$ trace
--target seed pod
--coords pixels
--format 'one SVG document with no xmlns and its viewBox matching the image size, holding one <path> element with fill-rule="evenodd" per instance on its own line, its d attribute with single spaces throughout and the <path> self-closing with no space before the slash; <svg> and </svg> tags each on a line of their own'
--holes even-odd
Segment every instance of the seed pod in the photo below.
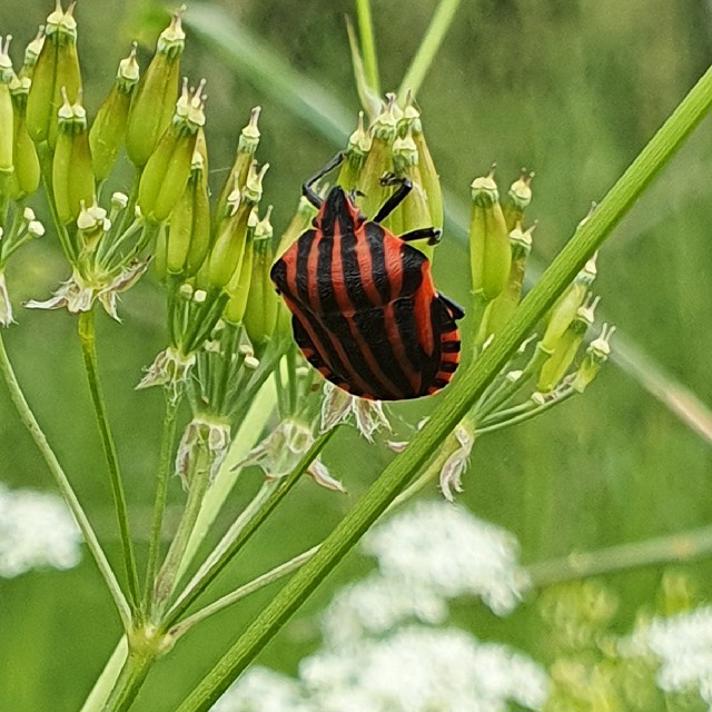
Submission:
<svg viewBox="0 0 712 712">
<path fill-rule="evenodd" d="M 485 311 L 477 338 L 477 344 L 481 345 L 492 335 L 499 333 L 511 318 L 520 301 L 526 268 L 526 263 L 532 247 L 532 233 L 536 227 L 536 223 L 526 231 L 522 230 L 521 222 L 510 232 L 509 238 L 512 250 L 512 263 L 506 286 L 502 293 L 489 303 Z"/>
<path fill-rule="evenodd" d="M 261 108 L 259 106 L 252 109 L 248 123 L 241 132 L 234 162 L 217 202 L 216 213 L 218 221 L 225 216 L 228 206 L 228 198 L 236 187 L 241 192 L 244 186 L 260 140 L 260 133 L 258 124 Z"/>
<path fill-rule="evenodd" d="M 226 287 L 226 291 L 229 295 L 229 300 L 224 313 L 225 320 L 234 325 L 242 324 L 248 299 L 248 295 L 253 287 L 253 269 L 256 239 L 263 243 L 265 228 L 263 222 L 258 220 L 257 212 L 254 208 L 249 215 L 244 250 L 239 269 L 234 273 L 232 278 Z M 265 219 L 267 227 L 271 232 L 271 224 L 269 224 L 270 206 Z M 260 232 L 258 237 L 258 227 Z"/>
<path fill-rule="evenodd" d="M 179 274 L 186 278 L 196 274 L 205 260 L 210 245 L 210 209 L 207 176 L 207 161 L 204 137 L 202 129 L 199 133 L 198 144 L 194 153 L 190 178 L 182 196 L 171 214 L 170 225 L 167 238 L 166 269 L 170 274 Z"/>
<path fill-rule="evenodd" d="M 469 238 L 473 293 L 480 296 L 486 301 L 490 301 L 499 295 L 505 287 L 510 273 L 512 255 L 505 221 L 499 201 L 499 194 L 494 181 L 494 166 L 489 174 L 475 179 L 471 185 L 472 191 L 473 208 Z"/>
<path fill-rule="evenodd" d="M 185 34 L 182 28 L 180 13 L 175 13 L 169 25 L 159 36 L 156 52 L 137 89 L 131 107 L 128 122 L 126 138 L 126 148 L 130 159 L 137 167 L 143 167 L 154 152 L 163 134 L 170 125 L 173 114 L 180 81 L 180 60 L 185 44 Z"/>
<path fill-rule="evenodd" d="M 394 94 L 389 94 L 387 103 L 380 114 L 376 118 L 370 130 L 372 140 L 370 150 L 366 157 L 360 177 L 360 183 L 357 187 L 363 194 L 359 202 L 361 210 L 369 218 L 373 217 L 389 195 L 392 190 L 382 185 L 381 180 L 384 174 L 393 172 L 392 145 L 397 133 L 397 107 Z"/>
<path fill-rule="evenodd" d="M 24 62 L 19 74 L 21 79 L 28 79 L 32 80 L 36 64 L 45 40 L 45 26 L 40 24 L 36 37 L 26 46 L 24 57 Z"/>
<path fill-rule="evenodd" d="M 137 203 L 143 215 L 149 220 L 159 223 L 167 219 L 184 191 L 191 173 L 191 168 L 199 130 L 205 123 L 203 88 L 206 82 L 202 81 L 197 89 L 190 94 L 185 81 L 181 96 L 176 105 L 175 113 L 170 126 L 162 136 L 155 150 L 147 162 L 140 179 Z"/>
<path fill-rule="evenodd" d="M 262 181 L 270 164 L 265 164 L 258 172 L 254 161 L 241 194 L 235 189 L 230 197 L 228 215 L 219 225 L 217 236 L 207 259 L 206 279 L 208 288 L 221 289 L 225 287 L 240 268 L 246 240 L 248 219 L 253 209 L 259 202 L 262 196 Z"/>
<path fill-rule="evenodd" d="M 258 225 L 255 233 L 254 256 L 251 281 L 244 316 L 244 323 L 246 331 L 255 351 L 258 355 L 262 353 L 266 345 L 274 334 L 280 301 L 271 281 L 269 274 L 274 260 L 274 250 L 272 238 L 273 232 L 269 221 L 271 209 L 269 209 L 265 217 Z"/>
<path fill-rule="evenodd" d="M 86 113 L 82 105 L 78 103 L 70 104 L 66 91 L 62 90 L 64 102 L 58 113 L 58 136 L 52 166 L 52 184 L 58 216 L 62 223 L 66 224 L 75 221 L 80 213 L 82 203 L 90 207 L 95 201 L 95 183 L 88 137 Z"/>
<path fill-rule="evenodd" d="M 413 140 L 417 149 L 421 185 L 427 196 L 431 215 L 431 225 L 442 230 L 444 222 L 444 206 L 440 181 L 435 165 L 424 135 L 420 113 L 415 105 L 414 98 L 409 93 L 403 115 L 399 123 L 399 130 L 404 137 L 409 128 L 412 132 Z"/>
<path fill-rule="evenodd" d="M 511 231 L 516 228 L 517 223 L 523 222 L 524 212 L 531 202 L 532 198 L 531 182 L 536 174 L 532 171 L 528 171 L 526 168 L 522 168 L 519 178 L 515 181 L 511 185 L 504 203 L 503 210 L 508 230 Z"/>
<path fill-rule="evenodd" d="M 544 363 L 541 368 L 536 388 L 543 393 L 547 393 L 553 390 L 560 382 L 566 374 L 573 361 L 589 327 L 594 323 L 595 309 L 599 301 L 597 297 L 578 309 L 575 317 L 559 340 L 553 353 Z"/>
<path fill-rule="evenodd" d="M 10 86 L 14 112 L 14 128 L 13 151 L 14 170 L 12 188 L 13 199 L 19 200 L 36 192 L 39 186 L 41 174 L 36 148 L 29 134 L 26 123 L 26 110 L 27 98 L 31 82 L 28 77 L 14 79 Z"/>
<path fill-rule="evenodd" d="M 544 335 L 539 346 L 548 353 L 553 353 L 559 340 L 572 322 L 583 303 L 589 289 L 597 274 L 596 263 L 595 254 L 587 263 L 571 284 L 555 303 L 551 310 Z"/>
<path fill-rule="evenodd" d="M 358 121 L 356 130 L 350 136 L 338 177 L 337 182 L 345 191 L 350 192 L 360 188 L 362 170 L 371 147 L 371 138 L 364 126 L 364 114 L 362 110 L 358 115 Z"/>
<path fill-rule="evenodd" d="M 136 60 L 136 44 L 135 42 L 129 56 L 120 62 L 116 78 L 111 90 L 99 109 L 90 130 L 89 137 L 94 169 L 97 181 L 101 182 L 107 178 L 115 162 L 126 134 L 127 123 L 132 96 L 139 79 L 139 66 Z"/>
<path fill-rule="evenodd" d="M 2 38 L 0 38 L 0 196 L 8 194 L 11 189 L 11 181 L 13 172 L 14 132 L 14 116 L 13 103 L 10 88 L 11 83 L 16 79 L 9 55 L 9 45 L 12 38 L 8 36 L 3 45 Z"/>
<path fill-rule="evenodd" d="M 577 371 L 571 386 L 578 392 L 582 393 L 595 378 L 603 365 L 607 360 L 610 354 L 611 350 L 609 341 L 617 328 L 604 323 L 599 337 L 592 341 L 587 350 L 582 363 Z"/>
</svg>

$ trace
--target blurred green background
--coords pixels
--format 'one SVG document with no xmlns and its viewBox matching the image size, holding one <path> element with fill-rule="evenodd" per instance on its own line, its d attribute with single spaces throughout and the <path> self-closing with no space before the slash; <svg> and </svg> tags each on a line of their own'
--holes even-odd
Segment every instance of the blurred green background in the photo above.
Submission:
<svg viewBox="0 0 712 712">
<path fill-rule="evenodd" d="M 603 194 L 708 65 L 712 52 L 712 11 L 706 2 L 650 0 L 465 0 L 419 95 L 428 140 L 444 182 L 460 201 L 467 201 L 470 181 L 496 159 L 501 186 L 506 187 L 522 164 L 536 169 L 534 202 L 527 216 L 539 219 L 534 251 L 542 266 L 557 252 L 591 204 Z M 478 441 L 462 499 L 476 514 L 510 529 L 520 539 L 525 563 L 675 532 L 712 522 L 712 457 L 709 412 L 690 408 L 682 419 L 641 385 L 650 374 L 643 363 L 622 368 L 611 364 L 586 395 L 537 420 Z M 608 241 L 600 256 L 597 292 L 603 296 L 602 310 L 645 355 L 704 403 L 712 404 L 710 357 L 712 350 L 712 204 L 709 191 L 712 124 L 707 119 Z M 4 712 L 68 712 L 78 709 L 117 639 L 120 626 L 88 555 L 73 571 L 34 573 L 0 583 L 0 709 Z M 72 320 L 63 313 L 21 313 L 7 340 L 23 385 L 115 562 L 119 555 L 107 479 L 90 410 Z M 251 71 L 237 72 L 212 45 L 189 32 L 183 72 L 208 79 L 208 138 L 216 186 L 231 161 L 237 135 L 253 105 L 262 104 L 260 159 L 271 162 L 264 201 L 274 203 L 276 231 L 285 226 L 296 203 L 300 182 L 334 152 L 333 144 L 303 118 L 289 112 Z M 124 325 L 100 319 L 100 356 L 136 531 L 146 541 L 162 405 L 160 393 L 133 391 L 141 370 L 165 344 L 160 290 L 146 279 L 123 302 Z M 357 105 L 343 17 L 354 10 L 348 0 L 285 3 L 272 0 L 213 3 L 298 71 L 321 85 L 329 97 L 355 113 Z M 325 458 L 350 489 L 344 498 L 304 482 L 215 589 L 226 590 L 321 539 L 353 504 L 389 457 L 351 436 L 339 451 L 361 462 L 354 473 L 332 448 Z M 152 44 L 160 26 L 146 22 L 156 14 L 143 2 L 112 3 L 95 0 L 81 3 L 77 12 L 86 101 L 91 113 L 110 86 L 117 62 L 135 35 Z M 186 638 L 152 675 L 135 709 L 168 712 L 274 592 L 268 589 Z M 397 86 L 436 5 L 432 0 L 372 1 L 385 88 Z M 318 642 L 315 615 L 337 585 L 371 564 L 354 554 L 261 656 L 263 662 L 290 671 Z M 0 388 L 0 478 L 13 486 L 52 487 L 48 473 Z M 44 296 L 65 273 L 57 246 L 47 238 L 24 251 L 10 266 L 9 281 L 17 300 Z M 459 621 L 481 637 L 509 641 L 537 655 L 544 649 L 544 630 L 530 601 L 505 622 L 469 605 Z M 615 622 L 625 631 L 638 607 L 653 597 L 664 569 L 654 567 L 609 578 L 624 603 Z M 9 0 L 0 4 L 0 32 L 16 36 L 15 59 L 50 9 L 44 0 Z M 435 262 L 436 279 L 446 293 L 467 303 L 467 270 L 463 243 L 448 232 Z M 260 482 L 257 470 L 246 474 L 224 513 L 223 524 Z M 704 597 L 712 596 L 707 562 L 686 565 Z M 208 5 L 195 1 L 187 15 L 199 16 Z M 183 494 L 175 481 L 170 496 L 178 504 Z M 663 391 L 673 397 L 673 382 L 663 380 Z"/>
</svg>

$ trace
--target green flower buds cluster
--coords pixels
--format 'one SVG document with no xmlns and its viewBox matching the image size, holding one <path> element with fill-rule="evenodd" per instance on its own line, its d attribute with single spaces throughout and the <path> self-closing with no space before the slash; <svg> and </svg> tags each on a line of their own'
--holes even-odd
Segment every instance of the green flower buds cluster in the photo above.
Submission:
<svg viewBox="0 0 712 712">
<path fill-rule="evenodd" d="M 111 90 L 99 109 L 90 130 L 89 138 L 95 176 L 99 183 L 107 178 L 115 162 L 126 135 L 126 129 L 132 97 L 139 78 L 139 66 L 136 60 L 136 45 L 135 42 L 129 56 L 120 62 L 116 78 Z"/>
<path fill-rule="evenodd" d="M 52 166 L 52 184 L 56 209 L 60 221 L 65 224 L 75 221 L 79 215 L 82 205 L 92 205 L 95 201 L 95 184 L 87 128 L 86 112 L 82 105 L 76 101 L 72 103 L 63 87 L 62 92 L 64 102 L 58 114 L 58 134 Z"/>
<path fill-rule="evenodd" d="M 270 272 L 274 259 L 273 231 L 269 220 L 271 208 L 263 220 L 259 222 L 255 233 L 254 248 L 254 254 L 251 279 L 245 307 L 244 320 L 245 329 L 258 356 L 262 353 L 274 334 L 279 309 L 281 304 L 270 278 Z"/>
<path fill-rule="evenodd" d="M 226 215 L 230 195 L 236 188 L 239 192 L 244 188 L 250 168 L 253 162 L 255 154 L 259 144 L 260 136 L 258 125 L 261 108 L 259 106 L 252 109 L 248 123 L 242 130 L 238 141 L 238 145 L 234 162 L 227 179 L 218 198 L 216 212 L 219 221 Z"/>
<path fill-rule="evenodd" d="M 473 208 L 469 236 L 471 273 L 473 294 L 487 303 L 496 298 L 505 289 L 510 274 L 512 254 L 506 221 L 499 200 L 499 193 L 494 178 L 494 166 L 486 176 L 476 178 L 471 185 Z"/>
<path fill-rule="evenodd" d="M 578 310 L 566 329 L 558 340 L 553 352 L 541 367 L 537 383 L 537 389 L 542 393 L 551 392 L 562 380 L 574 360 L 588 329 L 593 325 L 595 318 L 595 309 L 599 302 L 599 297 L 591 298 L 582 306 Z"/>
<path fill-rule="evenodd" d="M 131 106 L 126 133 L 126 148 L 130 159 L 137 167 L 143 167 L 152 155 L 166 129 L 170 126 L 180 82 L 180 60 L 185 44 L 185 35 L 182 26 L 180 13 L 175 13 L 170 24 L 159 36 L 156 52 L 137 89 Z"/>
<path fill-rule="evenodd" d="M 35 145 L 30 136 L 26 121 L 26 107 L 31 81 L 29 77 L 20 75 L 13 80 L 10 85 L 14 114 L 13 147 L 13 155 L 14 171 L 12 179 L 12 197 L 16 200 L 20 200 L 27 196 L 32 194 L 38 189 L 40 181 L 40 165 Z"/>
<path fill-rule="evenodd" d="M 228 200 L 228 215 L 218 224 L 217 235 L 207 260 L 205 278 L 207 289 L 222 290 L 240 269 L 247 239 L 248 221 L 251 213 L 262 198 L 262 182 L 269 165 L 265 163 L 259 171 L 253 161 L 242 191 L 235 187 Z"/>
<path fill-rule="evenodd" d="M 184 81 L 182 92 L 176 106 L 172 122 L 163 134 L 146 164 L 140 179 L 137 203 L 144 217 L 154 223 L 161 223 L 167 219 L 183 194 L 191 174 L 191 169 L 199 130 L 205 125 L 204 102 L 205 98 L 203 94 L 205 82 L 201 81 L 196 90 L 188 91 L 187 81 Z"/>
<path fill-rule="evenodd" d="M 65 13 L 58 0 L 55 10 L 48 16 L 45 27 L 45 36 L 32 73 L 32 82 L 27 103 L 27 126 L 32 139 L 38 144 L 47 141 L 53 149 L 57 138 L 58 122 L 58 113 L 63 101 L 62 91 L 64 90 L 70 104 L 78 101 L 82 85 L 77 49 L 77 24 L 73 15 L 74 7 L 73 3 Z"/>
<path fill-rule="evenodd" d="M 171 214 L 167 238 L 165 263 L 167 273 L 186 279 L 195 275 L 204 262 L 210 246 L 210 207 L 209 198 L 207 153 L 204 134 L 201 129 L 198 134 L 198 139 L 191 166 L 191 173 L 186 187 Z"/>
</svg>

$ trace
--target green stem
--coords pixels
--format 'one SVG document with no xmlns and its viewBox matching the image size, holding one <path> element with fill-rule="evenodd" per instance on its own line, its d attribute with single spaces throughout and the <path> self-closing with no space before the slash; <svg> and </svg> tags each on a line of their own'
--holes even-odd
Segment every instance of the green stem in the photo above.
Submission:
<svg viewBox="0 0 712 712">
<path fill-rule="evenodd" d="M 128 637 L 124 634 L 120 639 L 82 706 L 80 712 L 104 712 L 107 701 L 122 671 L 128 656 Z"/>
<path fill-rule="evenodd" d="M 322 581 L 353 547 L 466 414 L 514 353 L 523 340 L 606 238 L 653 178 L 709 110 L 712 103 L 712 71 L 707 71 L 605 197 L 589 221 L 574 235 L 519 306 L 502 332 L 483 353 L 475 366 L 468 369 L 449 388 L 428 422 L 416 436 L 404 454 L 392 461 L 354 509 L 347 515 L 326 540 L 319 551 L 272 600 L 182 704 L 177 712 L 206 712 L 210 707 L 251 662 Z"/>
<path fill-rule="evenodd" d="M 89 387 L 109 473 L 128 582 L 130 602 L 134 610 L 137 610 L 139 601 L 139 583 L 136 562 L 130 530 L 127 505 L 121 476 L 116 448 L 109 423 L 98 371 L 94 311 L 81 313 L 78 323 L 78 330 Z"/>
<path fill-rule="evenodd" d="M 493 424 L 486 426 L 477 428 L 476 433 L 478 436 L 513 426 L 520 423 L 535 417 L 543 412 L 577 394 L 576 390 L 568 389 L 550 400 L 527 411 Z"/>
<path fill-rule="evenodd" d="M 47 201 L 54 226 L 66 257 L 70 264 L 75 265 L 77 256 L 76 250 L 70 238 L 66 227 L 62 222 L 59 217 L 54 198 L 52 180 L 52 159 L 53 155 L 48 144 L 45 142 L 38 146 L 38 155 L 41 167 L 41 173 Z"/>
<path fill-rule="evenodd" d="M 398 92 L 398 98 L 402 103 L 406 95 L 409 90 L 416 95 L 436 55 L 460 5 L 461 0 L 441 0 L 434 14 L 424 37 L 403 79 Z"/>
<path fill-rule="evenodd" d="M 29 432 L 55 480 L 57 486 L 62 496 L 69 507 L 80 529 L 89 549 L 113 599 L 125 630 L 128 630 L 131 624 L 131 611 L 117 579 L 92 527 L 67 477 L 28 403 L 20 386 L 6 350 L 1 329 L 0 331 L 0 369 L 21 422 Z"/>
<path fill-rule="evenodd" d="M 375 36 L 372 18 L 370 0 L 356 0 L 356 8 L 363 61 L 366 78 L 370 87 L 376 95 L 380 95 L 380 80 L 375 42 Z"/>
<path fill-rule="evenodd" d="M 166 503 L 169 477 L 173 466 L 173 450 L 175 441 L 176 425 L 176 420 L 181 398 L 175 398 L 166 392 L 166 404 L 161 443 L 161 449 L 156 484 L 156 491 L 154 503 L 144 594 L 144 610 L 148 610 L 155 580 L 160 552 L 161 534 Z"/>
<path fill-rule="evenodd" d="M 613 546 L 596 551 L 571 553 L 568 556 L 532 564 L 526 567 L 533 588 L 541 588 L 559 583 L 648 566 L 689 561 L 712 554 L 712 525 L 702 528 L 642 541 Z"/>
<path fill-rule="evenodd" d="M 249 540 L 256 531 L 299 480 L 338 428 L 334 428 L 319 437 L 288 476 L 277 481 L 275 486 L 267 485 L 262 489 L 252 516 L 241 520 L 238 526 L 231 529 L 219 544 L 204 565 L 169 611 L 164 622 L 166 627 L 172 626 L 197 598 L 202 593 Z"/>
<path fill-rule="evenodd" d="M 113 689 L 104 707 L 104 712 L 124 712 L 129 709 L 136 698 L 157 656 L 157 652 L 153 650 L 136 652 L 131 649 Z"/>
</svg>

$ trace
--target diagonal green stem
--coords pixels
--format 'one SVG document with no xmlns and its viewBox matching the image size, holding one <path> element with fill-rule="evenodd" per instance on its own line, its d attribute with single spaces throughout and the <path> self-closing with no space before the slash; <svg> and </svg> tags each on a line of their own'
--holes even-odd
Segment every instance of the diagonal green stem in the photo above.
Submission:
<svg viewBox="0 0 712 712">
<path fill-rule="evenodd" d="M 441 0 L 434 14 L 424 37 L 403 79 L 398 92 L 399 101 L 403 101 L 408 91 L 416 95 L 436 55 L 460 5 L 461 0 Z"/>
<path fill-rule="evenodd" d="M 356 0 L 356 9 L 364 68 L 367 80 L 370 87 L 376 95 L 380 95 L 380 80 L 375 42 L 375 36 L 372 18 L 371 5 L 370 0 Z"/>
<path fill-rule="evenodd" d="M 79 527 L 97 566 L 111 594 L 125 630 L 128 630 L 131 624 L 131 611 L 117 579 L 92 527 L 65 473 L 32 411 L 19 384 L 4 344 L 1 329 L 0 331 L 0 369 L 14 405 L 21 421 L 33 439 L 54 478 L 60 492 L 71 511 Z"/>
<path fill-rule="evenodd" d="M 352 548 L 465 415 L 507 362 L 534 326 L 599 247 L 657 173 L 708 111 L 712 103 L 712 71 L 707 71 L 605 197 L 587 224 L 578 230 L 517 309 L 507 326 L 483 354 L 474 368 L 469 368 L 448 390 L 430 419 L 402 456 L 395 458 L 361 500 L 328 537 L 319 551 L 289 582 L 261 613 L 181 705 L 177 712 L 206 712 L 227 688 L 244 670 L 308 597 Z"/>
<path fill-rule="evenodd" d="M 161 534 L 166 503 L 169 478 L 173 462 L 172 457 L 176 431 L 176 420 L 181 398 L 174 397 L 166 391 L 166 404 L 161 445 L 161 449 L 158 469 L 147 566 L 146 571 L 144 598 L 144 610 L 148 610 L 156 576 L 160 551 Z"/>
<path fill-rule="evenodd" d="M 130 531 L 127 505 L 118 460 L 116 448 L 108 420 L 105 403 L 100 383 L 96 350 L 96 340 L 94 311 L 82 313 L 79 318 L 78 329 L 87 378 L 108 468 L 123 551 L 131 604 L 136 611 L 139 601 L 139 583 L 135 556 Z"/>
</svg>

